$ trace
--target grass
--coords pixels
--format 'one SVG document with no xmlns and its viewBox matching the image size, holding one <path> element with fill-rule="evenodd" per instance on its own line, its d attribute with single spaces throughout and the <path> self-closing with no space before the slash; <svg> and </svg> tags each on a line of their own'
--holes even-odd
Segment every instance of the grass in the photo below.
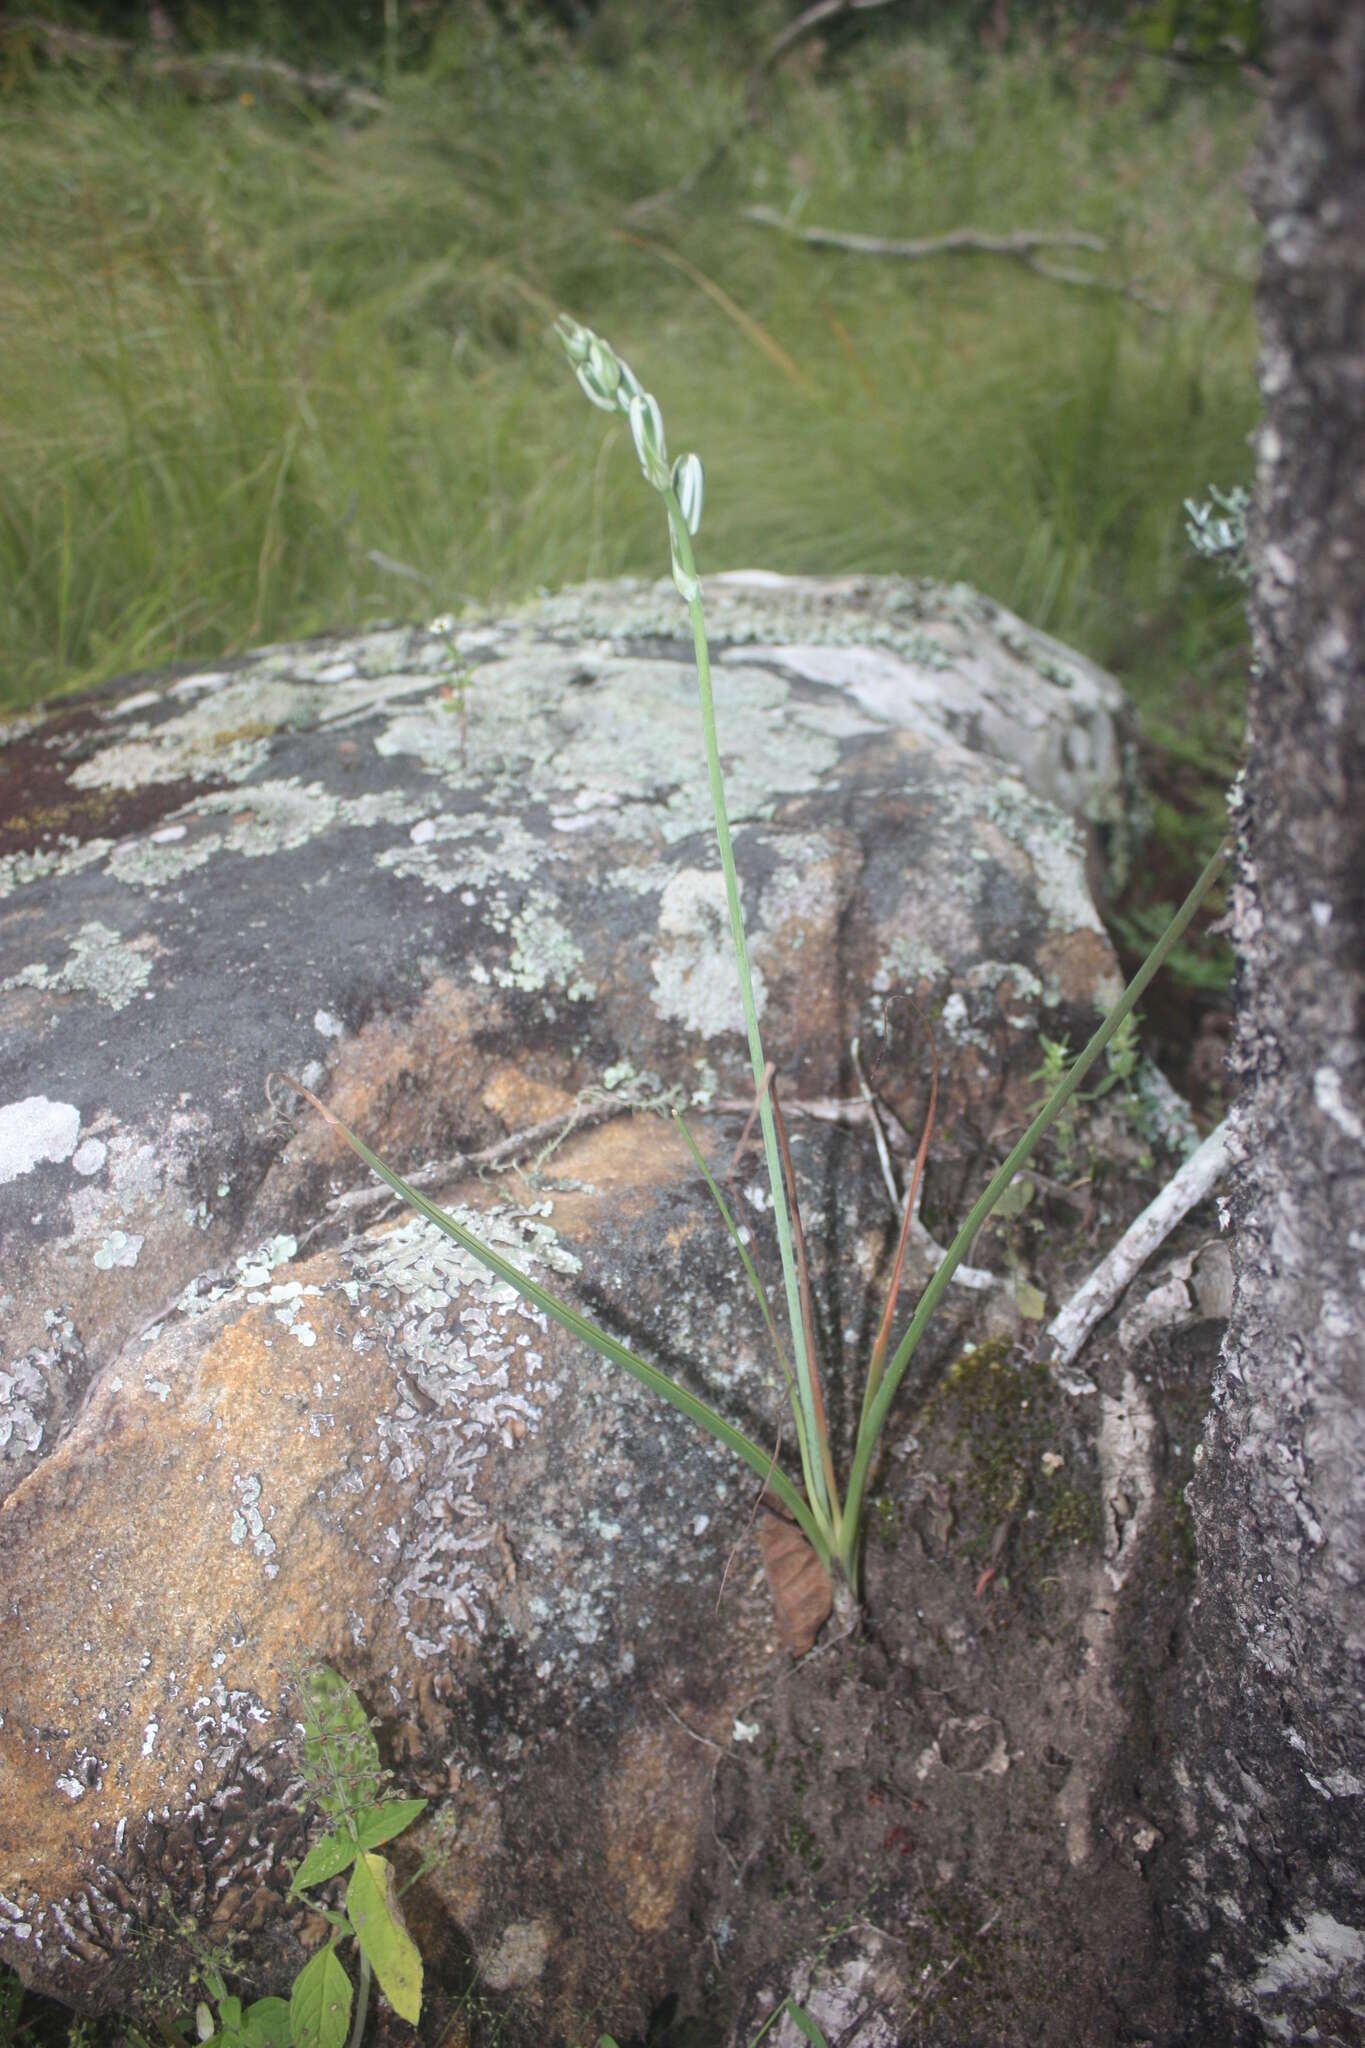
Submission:
<svg viewBox="0 0 1365 2048">
<path fill-rule="evenodd" d="M 967 579 L 1117 669 L 1137 697 L 1151 738 L 1223 773 L 1236 746 L 1244 633 L 1238 596 L 1185 552 L 1180 499 L 1246 475 L 1254 411 L 1251 226 L 1235 180 L 1254 131 L 1255 105 L 1237 85 L 1174 86 L 1164 67 L 1032 47 L 973 66 L 934 42 L 878 36 L 821 71 L 806 50 L 774 84 L 765 114 L 686 202 L 629 226 L 626 205 L 691 170 L 738 111 L 747 50 L 683 32 L 646 52 L 629 9 L 601 16 L 585 52 L 544 30 L 512 36 L 469 7 L 396 87 L 391 112 L 358 127 L 242 101 L 195 107 L 165 90 L 55 73 L 30 75 L 0 103 L 0 321 L 7 375 L 0 425 L 0 700 L 17 705 L 141 665 L 210 657 L 275 637 L 519 596 L 587 576 L 657 572 L 654 536 L 605 445 L 623 429 L 555 402 L 549 325 L 562 305 L 613 335 L 632 359 L 670 362 L 672 416 L 708 422 L 708 559 L 794 571 L 891 570 Z M 1072 224 L 1107 238 L 1098 269 L 1171 305 L 1164 319 L 1115 294 L 1067 288 L 990 257 L 899 264 L 810 249 L 739 218 L 742 205 L 800 201 L 804 222 L 885 234 Z"/>
</svg>

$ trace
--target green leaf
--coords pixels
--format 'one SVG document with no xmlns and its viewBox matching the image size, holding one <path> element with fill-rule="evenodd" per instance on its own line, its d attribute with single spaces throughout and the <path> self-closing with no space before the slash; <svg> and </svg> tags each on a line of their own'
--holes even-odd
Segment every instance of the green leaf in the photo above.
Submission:
<svg viewBox="0 0 1365 2048">
<path fill-rule="evenodd" d="M 379 1806 L 367 1809 L 354 1816 L 359 1846 L 363 1850 L 372 1849 L 393 1838 L 414 1822 L 425 1809 L 428 1801 L 424 1798 L 385 1801 Z"/>
<path fill-rule="evenodd" d="M 787 1999 L 786 2004 L 786 2011 L 805 2038 L 813 2044 L 813 2048 L 828 2048 L 828 2044 L 822 2031 L 811 2015 L 792 1999 Z"/>
<path fill-rule="evenodd" d="M 1032 1283 L 1022 1279 L 1016 1279 L 1014 1290 L 1015 1304 L 1021 1316 L 1029 1320 L 1040 1320 L 1046 1315 L 1046 1299 L 1043 1293 Z"/>
<path fill-rule="evenodd" d="M 407 1203 L 507 1285 L 611 1363 L 617 1365 L 732 1450 L 774 1491 L 823 1560 L 829 1556 L 829 1546 L 803 1496 L 765 1451 L 705 1403 L 483 1243 L 481 1239 L 390 1169 L 353 1130 L 324 1105 L 312 1091 L 291 1080 L 287 1084 L 303 1095 L 369 1167 Z"/>
<path fill-rule="evenodd" d="M 367 1852 L 357 1861 L 347 1891 L 347 1910 L 356 1938 L 390 2004 L 400 2016 L 415 2025 L 421 2010 L 422 1960 L 403 1923 L 392 1866 L 380 1856 Z"/>
<path fill-rule="evenodd" d="M 331 1944 L 315 1954 L 295 1980 L 289 2004 L 290 2039 L 293 2048 L 344 2048 L 349 2027 L 352 1997 L 351 1983 Z"/>
<path fill-rule="evenodd" d="M 382 1779 L 379 1753 L 363 1707 L 346 1681 L 330 1667 L 318 1666 L 303 1680 L 304 1762 L 317 1805 L 330 1820 L 341 1821 L 358 1809 L 378 1803 Z"/>
<path fill-rule="evenodd" d="M 242 2017 L 242 2006 L 239 1997 L 223 1995 L 219 2001 L 219 2020 L 222 2033 L 229 2037 L 240 2034 Z"/>
<path fill-rule="evenodd" d="M 349 1833 L 333 1832 L 323 1837 L 307 1852 L 292 1881 L 290 1895 L 295 1897 L 309 1887 L 325 1882 L 350 1866 L 358 1852 L 356 1838 Z"/>
<path fill-rule="evenodd" d="M 291 2011 L 289 2002 L 279 1997 L 268 1997 L 254 2002 L 247 2010 L 242 2027 L 242 2038 L 249 2048 L 291 2048 Z"/>
<path fill-rule="evenodd" d="M 1012 1218 L 1022 1214 L 1032 1201 L 1034 1192 L 1033 1183 L 1026 1178 L 1019 1178 L 1010 1183 L 995 1205 L 996 1218 Z"/>
</svg>

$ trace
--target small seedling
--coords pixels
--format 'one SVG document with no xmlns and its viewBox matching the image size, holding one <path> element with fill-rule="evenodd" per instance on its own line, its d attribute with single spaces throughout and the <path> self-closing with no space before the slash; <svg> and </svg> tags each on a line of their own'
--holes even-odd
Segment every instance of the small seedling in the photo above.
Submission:
<svg viewBox="0 0 1365 2048">
<path fill-rule="evenodd" d="M 356 1694 L 336 1672 L 323 1665 L 302 1679 L 303 1769 L 311 1801 L 332 1825 L 308 1852 L 294 1876 L 289 1897 L 297 1899 L 323 1885 L 347 1879 L 342 1906 L 317 1906 L 333 1933 L 298 1974 L 289 1998 L 267 1997 L 247 2006 L 229 1993 L 219 1963 L 206 1957 L 199 1972 L 208 1996 L 195 2010 L 195 2036 L 200 2043 L 235 2048 L 348 2048 L 359 2048 L 366 2024 L 372 1977 L 401 2017 L 416 2026 L 421 2008 L 422 1963 L 402 1918 L 393 1866 L 375 1851 L 405 1830 L 425 1810 L 427 1800 L 389 1798 L 375 1740 Z M 355 1939 L 360 1955 L 359 1999 L 336 1950 L 347 1937 Z"/>
<path fill-rule="evenodd" d="M 308 1090 L 290 1082 L 395 1192 L 527 1301 L 684 1414 L 741 1458 L 807 1540 L 832 1584 L 833 1603 L 849 1615 L 855 1610 L 865 1497 L 871 1467 L 892 1402 L 927 1325 L 970 1245 L 1038 1144 L 1065 1114 L 1097 1060 L 1123 1033 L 1136 1003 L 1187 927 L 1221 867 L 1226 849 L 1220 848 L 1110 1013 L 1069 1068 L 1058 1045 L 1049 1096 L 968 1215 L 930 1279 L 894 1352 L 891 1339 L 908 1239 L 928 1150 L 937 1090 L 936 1066 L 918 1152 L 906 1196 L 899 1244 L 867 1374 L 851 1469 L 842 1496 L 837 1480 L 815 1352 L 815 1328 L 795 1185 L 774 1076 L 762 1048 L 720 760 L 701 587 L 691 546 L 703 512 L 704 482 L 701 461 L 690 452 L 670 462 L 660 404 L 606 341 L 566 317 L 556 328 L 583 392 L 596 407 L 626 416 L 644 479 L 664 502 L 674 583 L 688 608 L 692 628 L 702 729 L 715 824 L 785 1295 L 787 1339 L 780 1336 L 755 1268 L 721 1193 L 680 1117 L 675 1120 L 718 1204 L 768 1325 L 790 1399 L 803 1485 L 798 1488 L 773 1455 L 684 1387 L 514 1266 L 401 1178 Z"/>
</svg>

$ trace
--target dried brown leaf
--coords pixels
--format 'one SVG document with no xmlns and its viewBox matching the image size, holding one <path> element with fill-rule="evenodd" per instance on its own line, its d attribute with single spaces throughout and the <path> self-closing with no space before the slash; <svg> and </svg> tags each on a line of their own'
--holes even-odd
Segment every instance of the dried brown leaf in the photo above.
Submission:
<svg viewBox="0 0 1365 2048">
<path fill-rule="evenodd" d="M 779 1632 L 786 1647 L 796 1655 L 804 1655 L 813 1645 L 833 1606 L 831 1581 L 807 1539 L 794 1523 L 765 1507 L 759 1521 L 760 1552 L 772 1597 Z"/>
</svg>

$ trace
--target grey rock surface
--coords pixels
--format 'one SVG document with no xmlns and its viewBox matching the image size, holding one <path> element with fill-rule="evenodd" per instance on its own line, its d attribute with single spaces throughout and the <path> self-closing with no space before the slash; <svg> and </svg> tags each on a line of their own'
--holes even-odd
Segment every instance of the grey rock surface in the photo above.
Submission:
<svg viewBox="0 0 1365 2048">
<path fill-rule="evenodd" d="M 630 1969 L 642 2010 L 672 1969 L 702 1840 L 697 1785 L 751 1693 L 780 1662 L 770 1607 L 745 1568 L 717 1619 L 716 1590 L 752 1506 L 741 1470 L 618 1381 L 421 1223 L 385 1210 L 359 1164 L 297 1099 L 266 1102 L 267 1073 L 290 1072 L 496 1241 L 767 1439 L 781 1396 L 737 1259 L 659 1108 L 684 1107 L 719 1167 L 738 1137 L 746 1067 L 683 613 L 669 585 L 585 588 L 441 635 L 393 629 L 264 651 L 223 667 L 128 683 L 6 729 L 0 834 L 0 1574 L 6 1611 L 0 1655 L 0 1954 L 33 1982 L 93 2008 L 134 1994 L 129 1930 L 156 1920 L 161 1886 L 217 1936 L 258 1919 L 305 1838 L 291 1795 L 289 1665 L 334 1662 L 384 1720 L 405 1785 L 454 1803 L 461 1847 L 430 1896 L 539 2026 L 565 2026 Z M 1113 681 L 972 593 L 882 580 L 796 581 L 753 575 L 708 584 L 720 726 L 764 1032 L 790 1101 L 852 1098 L 849 1038 L 882 1048 L 881 1092 L 917 1130 L 928 1061 L 895 1001 L 906 992 L 935 1020 L 946 1200 L 981 1177 L 1035 1095 L 1039 1029 L 1087 1028 L 1119 980 L 1086 880 L 1085 820 L 1120 845 L 1130 825 L 1123 696 Z M 855 1370 L 892 1222 L 865 1130 L 798 1118 L 798 1170 L 831 1326 L 831 1379 Z M 1011 1316 L 1005 1289 L 946 1313 L 941 1347 Z M 296 1908 L 271 1921 L 283 1969 L 306 1937 Z"/>
</svg>

